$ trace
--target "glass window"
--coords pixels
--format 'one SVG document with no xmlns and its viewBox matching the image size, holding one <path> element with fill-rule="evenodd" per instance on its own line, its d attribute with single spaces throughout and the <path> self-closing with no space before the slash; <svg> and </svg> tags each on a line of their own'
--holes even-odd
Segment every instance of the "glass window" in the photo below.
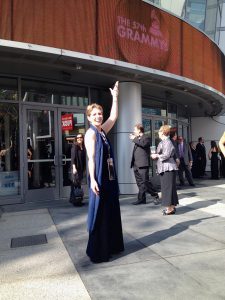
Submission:
<svg viewBox="0 0 225 300">
<path fill-rule="evenodd" d="M 109 116 L 111 108 L 112 102 L 112 98 L 111 94 L 109 90 L 103 90 L 92 88 L 91 87 L 90 92 L 91 103 L 97 103 L 100 105 L 104 107 L 104 120 L 106 120 Z"/>
<path fill-rule="evenodd" d="M 177 128 L 178 130 L 177 125 L 177 121 L 175 120 L 168 119 L 168 125 L 172 126 L 171 127 L 171 131 L 177 132 Z"/>
<path fill-rule="evenodd" d="M 143 125 L 145 134 L 151 135 L 150 136 L 150 138 L 152 134 L 151 125 L 151 120 L 150 119 L 146 119 L 144 118 L 142 122 L 143 122 Z"/>
<path fill-rule="evenodd" d="M 176 119 L 177 117 L 177 105 L 168 103 L 168 116 L 169 118 L 173 118 Z"/>
<path fill-rule="evenodd" d="M 178 119 L 183 122 L 188 123 L 189 121 L 188 112 L 187 108 L 180 106 L 178 106 Z"/>
<path fill-rule="evenodd" d="M 18 99 L 18 94 L 17 81 L 16 79 L 6 78 L 0 77 L 0 100 L 6 100 L 17 101 Z"/>
<path fill-rule="evenodd" d="M 219 44 L 221 48 L 221 49 L 225 54 L 225 31 L 220 31 L 220 39 Z"/>
<path fill-rule="evenodd" d="M 55 151 L 54 116 L 53 111 L 43 110 L 27 110 L 27 155 L 28 185 L 28 189 L 46 188 L 55 187 L 55 166 L 54 161 Z"/>
<path fill-rule="evenodd" d="M 18 195 L 20 192 L 19 163 L 19 113 L 18 104 L 6 103 L 0 103 L 0 196 Z"/>
<path fill-rule="evenodd" d="M 153 115 L 164 116 L 165 118 L 166 114 L 166 104 L 165 102 L 161 102 L 149 99 L 143 99 L 142 108 L 142 114 L 149 115 Z"/>
<path fill-rule="evenodd" d="M 223 27 L 225 26 L 225 5 L 223 2 L 222 7 L 221 23 L 220 26 Z"/>
<path fill-rule="evenodd" d="M 88 89 L 85 87 L 67 85 L 57 84 L 39 81 L 32 81 L 22 80 L 22 101 L 33 102 L 48 103 L 55 104 L 59 104 L 71 106 L 75 106 L 86 107 L 88 104 Z"/>
</svg>

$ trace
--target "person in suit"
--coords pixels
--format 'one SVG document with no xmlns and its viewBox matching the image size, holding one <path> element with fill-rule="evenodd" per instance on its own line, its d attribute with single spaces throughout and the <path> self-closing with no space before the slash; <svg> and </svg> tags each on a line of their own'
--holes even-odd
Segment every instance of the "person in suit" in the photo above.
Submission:
<svg viewBox="0 0 225 300">
<path fill-rule="evenodd" d="M 204 144 L 204 139 L 201 137 L 199 137 L 198 140 L 198 142 L 196 146 L 196 160 L 198 173 L 198 177 L 203 177 L 205 175 L 206 161 L 206 150 Z"/>
<path fill-rule="evenodd" d="M 193 178 L 197 178 L 198 176 L 197 164 L 196 151 L 196 146 L 194 142 L 195 141 L 191 141 L 190 143 L 189 141 L 189 146 L 191 150 L 192 156 L 193 161 L 191 170 L 192 176 Z"/>
<path fill-rule="evenodd" d="M 189 146 L 184 140 L 182 136 L 179 136 L 178 139 L 178 148 L 180 163 L 179 167 L 178 172 L 180 183 L 181 186 L 184 185 L 184 181 L 183 172 L 185 172 L 185 175 L 190 186 L 195 186 L 192 175 L 191 170 L 192 164 L 193 162 L 191 150 Z"/>
<path fill-rule="evenodd" d="M 130 135 L 130 139 L 133 141 L 134 145 L 131 163 L 131 168 L 133 168 L 134 173 L 137 185 L 139 189 L 138 200 L 133 203 L 135 205 L 146 204 L 146 192 L 150 193 L 154 198 L 154 204 L 159 204 L 159 197 L 157 192 L 154 188 L 152 184 L 149 179 L 150 152 L 150 138 L 144 134 L 144 127 L 140 124 L 136 124 L 134 128 L 134 133 Z"/>
<path fill-rule="evenodd" d="M 177 132 L 175 131 L 171 131 L 170 134 L 170 139 L 175 149 L 174 160 L 175 160 L 178 167 L 179 167 L 180 161 L 179 157 L 178 144 L 177 137 L 178 139 Z"/>
</svg>

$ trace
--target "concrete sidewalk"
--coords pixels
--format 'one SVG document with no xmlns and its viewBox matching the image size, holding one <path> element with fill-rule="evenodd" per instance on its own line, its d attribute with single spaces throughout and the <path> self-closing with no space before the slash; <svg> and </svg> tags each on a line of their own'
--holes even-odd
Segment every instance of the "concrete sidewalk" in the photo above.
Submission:
<svg viewBox="0 0 225 300">
<path fill-rule="evenodd" d="M 61 202 L 48 204 L 32 204 L 8 206 L 3 207 L 4 212 L 0 221 L 0 299 L 81 299 L 183 299 L 225 299 L 225 180 L 217 180 L 198 180 L 195 188 L 187 187 L 178 191 L 180 202 L 176 215 L 162 217 L 161 206 L 156 206 L 150 202 L 146 205 L 134 206 L 130 204 L 136 198 L 128 196 L 121 196 L 121 208 L 125 245 L 125 251 L 121 255 L 115 256 L 109 263 L 91 264 L 85 253 L 87 240 L 86 224 L 87 206 L 76 208 L 67 203 Z M 28 236 L 46 233 L 48 244 L 15 248 L 10 248 L 11 239 L 17 237 Z"/>
</svg>

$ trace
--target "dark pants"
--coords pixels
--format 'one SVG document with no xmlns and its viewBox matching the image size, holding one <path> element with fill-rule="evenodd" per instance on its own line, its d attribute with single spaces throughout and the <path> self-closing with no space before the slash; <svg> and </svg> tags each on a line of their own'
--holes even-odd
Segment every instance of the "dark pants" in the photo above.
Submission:
<svg viewBox="0 0 225 300">
<path fill-rule="evenodd" d="M 180 158 L 180 163 L 178 173 L 181 186 L 182 185 L 184 185 L 184 181 L 183 172 L 185 172 L 185 175 L 189 184 L 189 185 L 193 185 L 194 184 L 192 174 L 190 169 L 188 165 L 186 165 L 183 158 Z"/>
<path fill-rule="evenodd" d="M 154 189 L 152 184 L 149 179 L 149 168 L 140 168 L 134 167 L 134 173 L 137 185 L 139 189 L 138 198 L 139 201 L 146 201 L 146 192 L 150 194 L 155 197 L 156 196 L 158 196 L 158 194 L 156 190 Z"/>
</svg>

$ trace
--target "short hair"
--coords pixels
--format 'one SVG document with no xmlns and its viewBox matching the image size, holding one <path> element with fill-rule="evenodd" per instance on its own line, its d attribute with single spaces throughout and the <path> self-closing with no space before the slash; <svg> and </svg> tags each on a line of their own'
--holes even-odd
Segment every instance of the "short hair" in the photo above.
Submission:
<svg viewBox="0 0 225 300">
<path fill-rule="evenodd" d="M 198 138 L 198 142 L 200 142 L 204 139 L 201 137 L 200 137 Z"/>
<path fill-rule="evenodd" d="M 171 129 L 169 125 L 164 125 L 160 127 L 159 131 L 161 131 L 165 136 L 169 136 L 170 135 L 170 131 Z"/>
<path fill-rule="evenodd" d="M 94 108 L 101 110 L 103 114 L 103 110 L 102 106 L 96 103 L 94 103 L 89 105 L 88 105 L 86 109 L 86 115 L 89 116 L 90 116 L 92 111 L 94 110 L 92 109 L 96 109 Z"/>
<path fill-rule="evenodd" d="M 140 123 L 136 124 L 135 126 L 139 131 L 140 129 L 140 132 L 144 133 L 144 128 L 142 124 Z"/>
</svg>

